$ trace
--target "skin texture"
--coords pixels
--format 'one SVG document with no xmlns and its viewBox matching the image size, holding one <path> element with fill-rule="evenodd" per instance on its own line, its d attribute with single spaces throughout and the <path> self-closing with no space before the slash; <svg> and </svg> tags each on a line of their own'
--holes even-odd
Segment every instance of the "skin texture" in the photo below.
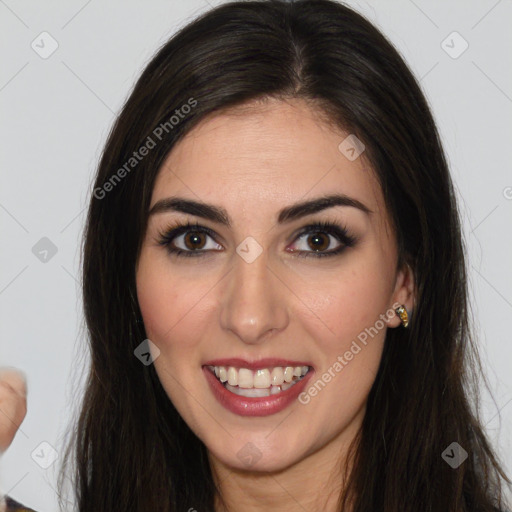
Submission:
<svg viewBox="0 0 512 512">
<path fill-rule="evenodd" d="M 341 483 L 340 463 L 364 416 L 366 400 L 377 373 L 387 328 L 396 328 L 401 324 L 395 313 L 387 314 L 384 325 L 340 372 L 306 405 L 296 402 L 279 413 L 264 417 L 241 417 L 225 409 L 214 399 L 201 368 L 207 360 L 223 357 L 239 357 L 251 360 L 267 357 L 278 357 L 310 362 L 319 378 L 348 350 L 357 336 L 391 310 L 396 301 L 412 309 L 414 288 L 410 268 L 398 269 L 396 241 L 378 182 L 363 155 L 351 162 L 337 148 L 347 135 L 320 120 L 318 113 L 301 100 L 271 101 L 238 111 L 215 115 L 204 120 L 171 150 L 155 182 L 150 208 L 160 199 L 177 196 L 225 207 L 232 221 L 232 229 L 185 213 L 165 212 L 151 216 L 137 267 L 137 293 L 148 337 L 161 351 L 154 364 L 162 385 L 182 417 L 207 447 L 214 476 L 230 510 L 281 510 L 300 505 L 307 510 L 334 510 Z M 300 257 L 286 250 L 291 247 L 312 254 L 316 248 L 309 235 L 298 236 L 304 227 L 320 220 L 344 225 L 357 242 L 336 257 Z M 170 223 L 191 221 L 214 230 L 216 240 L 205 234 L 201 248 L 210 251 L 203 256 L 187 258 L 168 254 L 165 247 L 158 244 L 159 232 L 166 232 Z M 350 206 L 336 206 L 281 226 L 276 223 L 277 212 L 285 206 L 335 192 L 343 193 L 362 202 L 373 212 L 369 215 Z M 237 254 L 236 247 L 249 235 L 262 246 L 263 253 L 250 265 Z M 236 454 L 250 441 L 262 456 L 248 469 Z M 193 235 L 175 237 L 174 244 L 182 249 L 193 246 Z M 340 246 L 337 238 L 324 233 L 326 253 Z"/>
<path fill-rule="evenodd" d="M 20 371 L 13 368 L 0 368 L 0 453 L 2 453 L 9 447 L 13 440 L 16 432 L 24 419 L 27 411 L 26 398 L 27 390 L 25 377 Z"/>
</svg>

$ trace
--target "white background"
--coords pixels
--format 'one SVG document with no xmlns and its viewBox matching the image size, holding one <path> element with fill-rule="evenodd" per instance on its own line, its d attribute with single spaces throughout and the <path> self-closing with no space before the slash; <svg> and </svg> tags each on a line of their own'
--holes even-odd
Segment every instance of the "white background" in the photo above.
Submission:
<svg viewBox="0 0 512 512">
<path fill-rule="evenodd" d="M 73 406 L 79 402 L 79 395 L 71 393 L 87 360 L 83 356 L 85 340 L 79 329 L 83 318 L 79 287 L 79 248 L 91 180 L 109 128 L 138 75 L 156 49 L 179 28 L 218 2 L 202 0 L 143 1 L 28 1 L 0 0 L 1 66 L 0 70 L 1 154 L 0 224 L 1 228 L 0 274 L 0 364 L 23 368 L 28 378 L 28 413 L 9 451 L 2 457 L 1 490 L 41 512 L 57 511 L 55 482 L 59 460 L 48 469 L 39 468 L 30 455 L 43 442 L 49 443 L 60 453 Z M 396 45 L 422 84 L 440 130 L 459 196 L 468 252 L 474 318 L 482 356 L 496 404 L 484 393 L 483 421 L 493 443 L 512 473 L 512 342 L 509 329 L 512 318 L 512 115 L 512 71 L 510 63 L 512 8 L 511 0 L 436 1 L 384 0 L 369 2 L 347 2 L 374 22 Z M 47 60 L 40 57 L 30 45 L 45 30 L 58 42 L 58 48 Z M 58 252 L 44 264 L 32 253 L 32 248 L 43 236 L 51 239 Z M 449 35 L 456 30 L 470 46 L 457 58 L 452 58 L 444 49 L 457 53 L 464 41 Z"/>
</svg>

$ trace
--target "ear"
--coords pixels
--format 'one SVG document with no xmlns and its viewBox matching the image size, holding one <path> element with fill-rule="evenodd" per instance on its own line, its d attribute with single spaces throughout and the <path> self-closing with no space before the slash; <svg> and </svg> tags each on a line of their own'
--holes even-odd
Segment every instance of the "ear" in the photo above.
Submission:
<svg viewBox="0 0 512 512">
<path fill-rule="evenodd" d="M 389 327 L 397 327 L 401 325 L 400 317 L 396 314 L 395 309 L 400 305 L 405 306 L 410 317 L 415 305 L 415 296 L 416 292 L 414 274 L 410 266 L 405 262 L 402 267 L 398 270 L 396 277 L 394 290 L 391 299 L 388 310 L 393 311 L 392 315 L 385 317 L 387 318 L 386 322 Z"/>
</svg>

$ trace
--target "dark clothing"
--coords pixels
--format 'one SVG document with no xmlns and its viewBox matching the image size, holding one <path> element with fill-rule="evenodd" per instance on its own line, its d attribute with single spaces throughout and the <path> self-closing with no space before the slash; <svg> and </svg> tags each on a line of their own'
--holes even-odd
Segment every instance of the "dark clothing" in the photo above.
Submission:
<svg viewBox="0 0 512 512">
<path fill-rule="evenodd" d="M 6 495 L 4 498 L 6 507 L 6 512 L 37 512 L 32 509 L 26 507 L 18 502 L 12 498 Z"/>
</svg>

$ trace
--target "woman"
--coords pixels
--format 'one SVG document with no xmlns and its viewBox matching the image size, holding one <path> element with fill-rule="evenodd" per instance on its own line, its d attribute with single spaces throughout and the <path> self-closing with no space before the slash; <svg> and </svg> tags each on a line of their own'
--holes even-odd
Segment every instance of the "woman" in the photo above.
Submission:
<svg viewBox="0 0 512 512">
<path fill-rule="evenodd" d="M 288 2 L 234 2 L 212 10 L 180 30 L 149 63 L 124 106 L 106 143 L 92 192 L 83 247 L 83 295 L 92 359 L 85 396 L 60 476 L 61 504 L 64 508 L 64 476 L 73 461 L 73 487 L 79 511 L 134 510 L 210 511 L 303 509 L 318 511 L 503 511 L 502 480 L 509 482 L 476 414 L 471 377 L 480 369 L 468 325 L 465 257 L 453 187 L 435 124 L 420 88 L 397 51 L 368 21 L 342 4 L 326 0 Z"/>
</svg>

